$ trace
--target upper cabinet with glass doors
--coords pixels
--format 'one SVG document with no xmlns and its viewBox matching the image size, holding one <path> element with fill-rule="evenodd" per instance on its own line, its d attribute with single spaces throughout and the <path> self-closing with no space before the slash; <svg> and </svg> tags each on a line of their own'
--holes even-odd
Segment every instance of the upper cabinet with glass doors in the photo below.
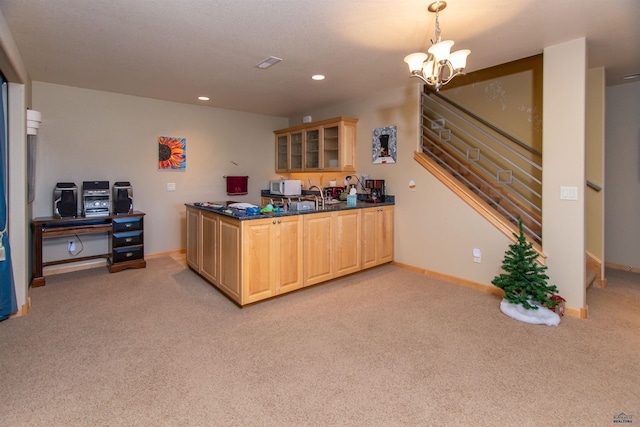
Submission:
<svg viewBox="0 0 640 427">
<path fill-rule="evenodd" d="M 297 131 L 295 132 L 287 132 L 279 134 L 276 134 L 276 171 L 284 172 L 289 171 L 293 172 L 298 171 L 303 171 L 303 131 Z"/>
<path fill-rule="evenodd" d="M 276 172 L 284 173 L 289 172 L 340 171 L 355 171 L 355 152 L 357 119 L 342 116 L 326 120 L 300 125 L 293 127 L 274 131 L 276 150 Z"/>
</svg>

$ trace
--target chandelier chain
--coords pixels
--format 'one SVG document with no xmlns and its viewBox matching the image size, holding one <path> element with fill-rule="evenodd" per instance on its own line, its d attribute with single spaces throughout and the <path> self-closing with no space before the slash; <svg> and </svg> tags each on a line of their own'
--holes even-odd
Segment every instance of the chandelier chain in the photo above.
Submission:
<svg viewBox="0 0 640 427">
<path fill-rule="evenodd" d="M 436 43 L 439 43 L 441 40 L 441 33 L 439 23 L 439 6 L 440 2 L 439 1 L 436 7 L 435 26 Z"/>
</svg>

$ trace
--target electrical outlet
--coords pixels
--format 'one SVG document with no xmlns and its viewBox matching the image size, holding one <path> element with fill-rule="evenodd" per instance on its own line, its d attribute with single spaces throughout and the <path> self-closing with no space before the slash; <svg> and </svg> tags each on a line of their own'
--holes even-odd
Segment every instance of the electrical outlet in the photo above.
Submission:
<svg viewBox="0 0 640 427">
<path fill-rule="evenodd" d="M 69 241 L 68 242 L 68 252 L 72 252 L 75 251 L 75 242 L 71 240 Z"/>
</svg>

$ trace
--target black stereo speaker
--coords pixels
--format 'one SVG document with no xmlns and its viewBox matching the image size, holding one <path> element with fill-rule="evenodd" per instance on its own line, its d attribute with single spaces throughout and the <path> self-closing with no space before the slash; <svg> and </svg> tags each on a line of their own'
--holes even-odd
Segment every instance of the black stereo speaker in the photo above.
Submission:
<svg viewBox="0 0 640 427">
<path fill-rule="evenodd" d="M 59 217 L 75 217 L 77 214 L 77 188 L 75 183 L 57 183 L 57 184 L 54 190 L 53 204 L 54 216 Z"/>
<path fill-rule="evenodd" d="M 133 196 L 132 187 L 130 182 L 115 182 L 113 186 L 113 210 L 115 214 L 127 214 L 133 212 Z"/>
</svg>

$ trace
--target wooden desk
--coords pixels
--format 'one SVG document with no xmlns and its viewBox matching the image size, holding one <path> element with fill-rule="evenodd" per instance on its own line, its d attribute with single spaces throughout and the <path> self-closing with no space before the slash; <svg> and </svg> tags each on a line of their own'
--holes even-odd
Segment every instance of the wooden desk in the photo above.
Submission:
<svg viewBox="0 0 640 427">
<path fill-rule="evenodd" d="M 79 217 L 67 218 L 45 217 L 35 218 L 32 222 L 33 242 L 32 246 L 33 252 L 32 278 L 31 287 L 45 286 L 45 279 L 43 275 L 43 267 L 68 263 L 77 262 L 100 258 L 107 258 L 109 271 L 113 273 L 128 268 L 145 268 L 143 236 L 143 212 L 135 211 L 129 214 L 123 214 L 95 217 Z M 44 238 L 68 235 L 89 234 L 93 233 L 107 233 L 111 235 L 108 253 L 62 260 L 43 262 L 42 250 Z"/>
</svg>

